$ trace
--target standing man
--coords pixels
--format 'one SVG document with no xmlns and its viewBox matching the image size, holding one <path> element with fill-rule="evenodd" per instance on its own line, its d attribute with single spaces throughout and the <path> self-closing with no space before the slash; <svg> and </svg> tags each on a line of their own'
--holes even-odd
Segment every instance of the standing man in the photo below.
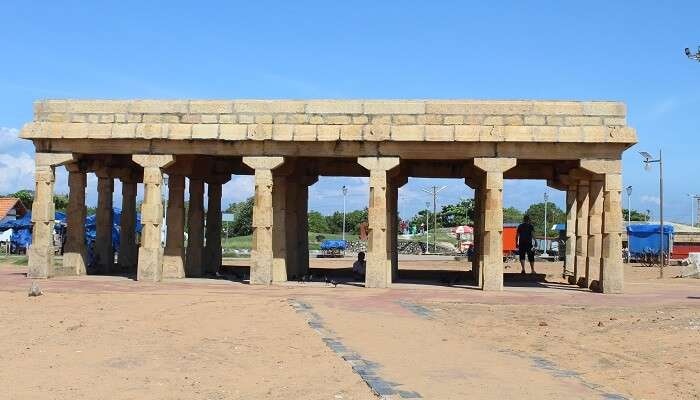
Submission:
<svg viewBox="0 0 700 400">
<path fill-rule="evenodd" d="M 527 255 L 531 268 L 531 273 L 535 274 L 534 265 L 534 251 L 533 247 L 534 231 L 534 227 L 531 223 L 530 217 L 526 214 L 523 219 L 523 223 L 518 226 L 516 236 L 516 245 L 518 249 L 520 262 L 522 268 L 521 273 L 525 274 L 525 259 Z"/>
</svg>

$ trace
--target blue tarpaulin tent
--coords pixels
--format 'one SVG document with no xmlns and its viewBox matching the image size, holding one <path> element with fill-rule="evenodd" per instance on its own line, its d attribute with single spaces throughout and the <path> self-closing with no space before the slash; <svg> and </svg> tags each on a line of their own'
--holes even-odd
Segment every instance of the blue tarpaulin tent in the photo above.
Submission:
<svg viewBox="0 0 700 400">
<path fill-rule="evenodd" d="M 660 225 L 656 224 L 632 224 L 627 227 L 627 232 L 629 240 L 629 252 L 634 255 L 647 254 L 658 254 L 660 250 Z M 663 233 L 664 235 L 664 252 L 668 253 L 673 240 L 674 229 L 672 225 L 664 225 Z"/>
<path fill-rule="evenodd" d="M 321 242 L 320 247 L 321 250 L 345 250 L 347 246 L 347 242 L 343 240 L 325 240 Z"/>
<path fill-rule="evenodd" d="M 0 232 L 9 229 L 13 229 L 13 233 L 11 239 L 11 243 L 14 248 L 27 248 L 31 243 L 31 233 L 32 227 L 31 212 L 27 212 L 22 218 L 15 220 L 3 222 L 0 226 Z M 119 248 L 121 209 L 117 208 L 113 208 L 112 245 L 115 250 Z M 89 250 L 91 248 L 96 236 L 96 228 L 95 215 L 91 215 L 85 218 L 86 244 Z M 66 215 L 62 212 L 56 212 L 55 219 L 58 223 L 55 226 L 56 231 L 64 228 L 66 221 Z M 140 214 L 136 214 L 136 232 L 141 233 Z"/>
</svg>

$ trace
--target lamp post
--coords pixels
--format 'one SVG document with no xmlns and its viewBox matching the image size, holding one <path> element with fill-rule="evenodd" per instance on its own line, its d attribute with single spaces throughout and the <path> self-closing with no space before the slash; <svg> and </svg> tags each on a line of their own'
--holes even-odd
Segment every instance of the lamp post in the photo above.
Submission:
<svg viewBox="0 0 700 400">
<path fill-rule="evenodd" d="M 696 53 L 692 54 L 689 48 L 685 48 L 684 53 L 685 51 L 685 54 L 689 59 L 699 61 L 700 63 L 700 47 L 698 47 L 698 51 Z"/>
<path fill-rule="evenodd" d="M 426 253 L 429 253 L 429 209 L 430 203 L 428 202 L 425 203 L 426 207 Z"/>
<path fill-rule="evenodd" d="M 343 210 L 342 231 L 342 240 L 345 241 L 346 225 L 346 198 L 348 190 L 346 186 L 344 185 L 342 186 L 343 202 Z"/>
<path fill-rule="evenodd" d="M 691 226 L 695 228 L 695 219 L 696 221 L 695 214 L 696 204 L 700 198 L 700 195 L 687 193 L 687 197 L 688 195 L 691 201 Z"/>
<path fill-rule="evenodd" d="M 548 194 L 545 190 L 544 195 L 544 255 L 548 257 L 547 235 L 548 225 L 547 218 L 548 198 Z"/>
<path fill-rule="evenodd" d="M 628 219 L 627 240 L 627 249 L 628 247 L 627 256 L 627 261 L 629 264 L 630 260 L 629 243 L 630 243 L 629 234 L 629 228 L 631 225 L 631 201 L 632 187 L 631 185 L 626 187 L 626 191 L 628 198 Z"/>
<path fill-rule="evenodd" d="M 659 163 L 659 196 L 660 202 L 659 206 L 660 242 L 660 249 L 659 253 L 660 257 L 660 273 L 659 278 L 663 278 L 663 271 L 666 260 L 664 253 L 664 237 L 665 235 L 664 230 L 663 207 L 663 167 L 662 152 L 660 148 L 658 159 L 654 159 L 649 152 L 639 152 L 644 158 L 645 168 L 649 169 L 652 163 Z"/>
</svg>

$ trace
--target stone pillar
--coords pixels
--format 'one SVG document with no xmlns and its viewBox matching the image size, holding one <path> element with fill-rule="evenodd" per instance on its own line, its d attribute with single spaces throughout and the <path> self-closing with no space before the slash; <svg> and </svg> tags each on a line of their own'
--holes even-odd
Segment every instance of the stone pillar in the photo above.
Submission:
<svg viewBox="0 0 700 400">
<path fill-rule="evenodd" d="M 272 272 L 272 282 L 283 282 L 288 280 L 286 261 L 287 257 L 286 252 L 287 245 L 286 238 L 287 226 L 286 222 L 287 208 L 286 202 L 287 196 L 286 189 L 287 191 L 286 177 L 282 176 L 273 176 L 272 201 L 273 214 L 272 233 L 272 245 L 273 249 Z"/>
<path fill-rule="evenodd" d="M 284 163 L 284 157 L 243 157 L 243 162 L 255 170 L 255 203 L 253 211 L 253 232 L 251 258 L 250 279 L 250 284 L 270 284 L 273 280 L 273 237 L 272 233 L 273 217 L 273 181 L 272 170 Z"/>
<path fill-rule="evenodd" d="M 590 180 L 589 187 L 588 235 L 586 261 L 586 267 L 585 286 L 593 290 L 598 290 L 600 279 L 602 248 L 602 223 L 603 201 L 603 191 L 604 181 L 597 176 Z"/>
<path fill-rule="evenodd" d="M 600 290 L 604 293 L 623 293 L 624 269 L 624 265 L 622 259 L 622 244 L 623 222 L 621 203 L 622 177 L 621 173 L 612 171 L 614 172 L 605 174 L 603 215 L 602 222 L 603 227 L 602 232 L 602 259 L 601 286 Z M 619 171 L 619 163 L 617 167 Z"/>
<path fill-rule="evenodd" d="M 203 266 L 204 230 L 204 212 L 203 208 L 204 182 L 202 178 L 195 177 L 191 177 L 189 181 L 189 193 L 188 226 L 188 235 L 186 257 L 185 269 L 187 277 L 201 277 L 204 271 Z"/>
<path fill-rule="evenodd" d="M 483 220 L 482 251 L 480 252 L 482 261 L 480 270 L 480 281 L 482 290 L 503 290 L 503 247 L 502 243 L 503 221 L 503 173 L 516 165 L 516 158 L 474 158 L 474 165 L 484 172 L 483 199 L 482 210 Z"/>
<path fill-rule="evenodd" d="M 138 254 L 137 280 L 160 281 L 162 277 L 163 261 L 163 253 L 161 233 L 163 218 L 163 209 L 162 186 L 163 178 L 162 169 L 173 162 L 173 157 L 169 155 L 133 155 L 132 159 L 143 167 L 144 198 L 141 209 L 141 221 L 142 225 L 141 244 Z"/>
<path fill-rule="evenodd" d="M 567 186 L 566 199 L 566 208 L 567 216 L 566 227 L 565 262 L 565 272 L 572 273 L 569 277 L 570 283 L 575 284 L 575 269 L 576 247 L 576 234 L 577 212 L 577 208 L 578 186 L 574 184 L 570 184 Z"/>
<path fill-rule="evenodd" d="M 370 194 L 368 212 L 368 238 L 366 264 L 365 287 L 384 288 L 390 285 L 392 279 L 390 225 L 391 220 L 389 202 L 390 196 L 388 192 L 389 186 L 389 171 L 398 166 L 400 161 L 398 157 L 358 157 L 358 163 L 370 172 L 369 186 Z"/>
<path fill-rule="evenodd" d="M 577 208 L 576 239 L 576 256 L 574 270 L 574 280 L 576 284 L 582 287 L 586 285 L 586 265 L 588 245 L 588 229 L 589 197 L 589 180 L 578 180 Z"/>
<path fill-rule="evenodd" d="M 135 180 L 129 179 L 122 179 L 122 212 L 120 222 L 120 239 L 118 257 L 118 264 L 123 269 L 133 269 L 137 263 L 138 246 L 136 240 L 136 206 L 137 184 Z"/>
<path fill-rule="evenodd" d="M 297 237 L 297 276 L 303 276 L 307 274 L 309 269 L 309 243 L 308 234 L 309 230 L 308 221 L 308 188 L 318 180 L 317 176 L 312 177 L 307 176 L 300 178 L 300 183 L 297 189 L 296 203 L 297 215 L 297 226 L 298 230 Z"/>
<path fill-rule="evenodd" d="M 64 269 L 71 275 L 82 275 L 86 274 L 87 260 L 87 252 L 85 244 L 85 226 L 86 208 L 85 204 L 86 172 L 79 167 L 78 164 L 69 164 L 66 167 L 69 172 L 68 178 L 69 194 L 69 200 L 66 214 L 67 222 L 66 241 L 64 246 L 63 265 Z"/>
<path fill-rule="evenodd" d="M 390 236 L 391 272 L 392 270 L 392 281 L 396 281 L 399 277 L 398 272 L 399 255 L 398 250 L 398 233 L 399 228 L 398 211 L 398 189 L 407 183 L 407 177 L 399 176 L 391 179 L 388 195 L 389 193 L 389 208 L 390 222 L 388 231 Z"/>
<path fill-rule="evenodd" d="M 286 182 L 285 203 L 285 215 L 284 220 L 285 224 L 286 272 L 288 280 L 298 279 L 300 275 L 299 256 L 300 251 L 298 244 L 300 232 L 299 231 L 299 217 L 298 192 L 301 185 L 298 178 L 294 177 L 288 177 Z"/>
<path fill-rule="evenodd" d="M 109 176 L 107 171 L 100 171 L 97 173 L 98 179 L 98 203 L 96 213 L 96 232 L 94 248 L 95 262 L 99 273 L 103 274 L 107 274 L 112 272 L 114 264 L 114 251 L 112 241 L 113 219 L 113 196 L 114 182 L 113 178 Z"/>
<path fill-rule="evenodd" d="M 481 239 L 482 233 L 481 229 L 482 225 L 482 190 L 478 186 L 474 188 L 474 210 L 473 233 L 473 246 L 472 267 L 472 271 L 475 283 L 477 285 L 481 286 L 480 276 L 481 244 L 482 240 Z"/>
<path fill-rule="evenodd" d="M 55 214 L 53 201 L 55 177 L 54 166 L 73 160 L 72 154 L 35 153 L 35 196 L 32 208 L 32 220 L 33 224 L 32 243 L 27 251 L 28 259 L 28 278 L 51 278 L 54 274 L 54 249 L 53 238 Z"/>
<path fill-rule="evenodd" d="M 222 223 L 221 203 L 222 191 L 222 185 L 230 179 L 230 175 L 223 175 L 212 178 L 207 181 L 208 187 L 207 191 L 208 203 L 206 217 L 206 244 L 204 250 L 205 269 L 208 274 L 215 274 L 219 272 L 222 264 L 222 245 L 221 241 Z"/>
<path fill-rule="evenodd" d="M 184 196 L 185 179 L 183 175 L 169 175 L 168 180 L 167 226 L 166 241 L 163 260 L 163 278 L 184 278 L 185 274 L 184 259 L 185 261 L 184 238 L 185 217 Z"/>
</svg>

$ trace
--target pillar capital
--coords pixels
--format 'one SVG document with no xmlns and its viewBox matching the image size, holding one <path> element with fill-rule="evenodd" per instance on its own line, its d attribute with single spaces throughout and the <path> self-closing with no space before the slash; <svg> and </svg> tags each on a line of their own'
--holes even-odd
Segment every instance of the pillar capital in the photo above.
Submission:
<svg viewBox="0 0 700 400">
<path fill-rule="evenodd" d="M 380 170 L 387 171 L 392 169 L 398 166 L 400 162 L 399 157 L 358 157 L 357 161 L 361 166 L 370 171 L 375 170 Z"/>
<path fill-rule="evenodd" d="M 272 170 L 280 166 L 284 163 L 284 157 L 259 157 L 243 157 L 242 161 L 246 165 L 254 169 L 259 170 Z"/>
<path fill-rule="evenodd" d="M 621 160 L 599 159 L 581 159 L 580 162 L 580 167 L 585 170 L 595 174 L 621 173 Z"/>
<path fill-rule="evenodd" d="M 174 162 L 174 157 L 171 155 L 154 155 L 134 154 L 131 159 L 136 163 L 140 165 L 145 168 L 150 167 L 164 168 L 170 165 Z"/>
<path fill-rule="evenodd" d="M 504 172 L 516 166 L 517 162 L 517 158 L 508 158 L 491 157 L 487 158 L 474 158 L 474 166 L 481 170 L 485 172 Z"/>
<path fill-rule="evenodd" d="M 209 176 L 204 179 L 207 184 L 216 185 L 222 185 L 228 182 L 231 178 L 231 174 L 216 174 L 218 175 L 213 175 Z"/>
<path fill-rule="evenodd" d="M 35 158 L 35 162 L 37 167 L 51 167 L 68 163 L 69 162 L 74 161 L 74 157 L 72 153 L 36 153 Z"/>
</svg>

